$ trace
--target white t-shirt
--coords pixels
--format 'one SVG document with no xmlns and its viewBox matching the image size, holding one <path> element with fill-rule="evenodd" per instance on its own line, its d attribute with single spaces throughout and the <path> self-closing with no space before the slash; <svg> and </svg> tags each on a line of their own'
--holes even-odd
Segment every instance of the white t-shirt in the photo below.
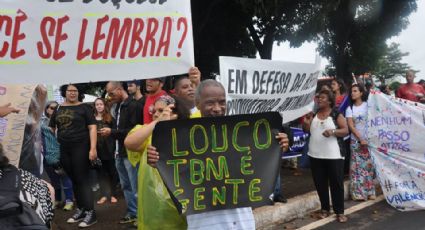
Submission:
<svg viewBox="0 0 425 230">
<path fill-rule="evenodd" d="M 341 155 L 336 136 L 325 137 L 323 134 L 324 131 L 330 129 L 337 129 L 331 116 L 329 116 L 324 120 L 320 120 L 316 115 L 312 121 L 310 129 L 309 151 L 308 155 L 315 158 L 324 159 L 345 159 Z"/>
<path fill-rule="evenodd" d="M 355 105 L 347 107 L 346 112 L 346 117 L 348 118 L 352 118 L 353 120 L 354 126 L 359 133 L 360 133 L 362 139 L 366 139 L 366 130 L 367 122 L 366 124 L 367 112 L 367 102 L 363 102 L 361 105 L 357 106 Z M 357 140 L 353 133 L 351 135 L 351 139 L 356 140 Z"/>
<path fill-rule="evenodd" d="M 253 213 L 251 207 L 244 207 L 246 208 L 227 209 L 223 210 L 211 211 L 198 214 L 188 215 L 187 218 L 188 230 L 214 230 L 218 229 L 223 230 L 238 229 L 255 230 L 255 222 Z"/>
</svg>

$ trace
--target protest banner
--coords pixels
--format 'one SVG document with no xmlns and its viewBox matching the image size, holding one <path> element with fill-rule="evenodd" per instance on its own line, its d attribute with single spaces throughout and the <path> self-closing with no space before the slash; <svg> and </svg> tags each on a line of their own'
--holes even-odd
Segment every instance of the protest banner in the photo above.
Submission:
<svg viewBox="0 0 425 230">
<path fill-rule="evenodd" d="M 2 83 L 32 83 L 57 84 L 117 80 L 143 79 L 178 74 L 187 73 L 190 67 L 194 65 L 193 45 L 190 0 L 169 1 L 165 0 L 153 1 L 107 0 L 16 0 L 12 1 L 0 1 L 0 64 L 2 71 L 0 78 Z"/>
<path fill-rule="evenodd" d="M 308 138 L 309 134 L 304 132 L 301 128 L 293 127 L 291 127 L 291 130 L 293 138 L 293 143 L 290 147 L 288 152 L 282 153 L 282 159 L 288 159 L 298 157 L 302 155 L 303 149 L 307 143 Z"/>
<path fill-rule="evenodd" d="M 0 119 L 0 142 L 3 146 L 4 151 L 9 159 L 11 164 L 18 166 L 21 154 L 22 147 L 24 140 L 24 133 L 29 109 L 34 90 L 36 87 L 36 85 L 6 85 L 2 84 L 0 87 L 0 105 L 4 105 L 8 103 L 11 103 L 13 107 L 20 109 L 20 113 L 12 113 L 5 117 Z M 34 148 L 32 151 L 34 152 Z"/>
<path fill-rule="evenodd" d="M 385 196 L 388 203 L 394 207 L 402 211 L 424 209 L 425 205 L 425 143 L 421 134 L 425 132 L 425 107 L 422 105 L 388 96 L 380 92 L 376 92 L 372 91 L 368 100 L 368 124 L 367 131 L 369 143 L 369 149 L 376 169 L 376 173 Z"/>
<path fill-rule="evenodd" d="M 260 114 L 205 118 L 161 122 L 157 124 L 153 133 L 152 145 L 156 147 L 161 156 L 157 166 L 160 173 L 167 187 L 180 202 L 188 214 L 192 214 L 215 210 L 243 207 L 256 207 L 272 203 L 270 197 L 273 192 L 276 178 L 280 164 L 280 148 L 275 136 L 281 127 L 281 117 L 277 112 Z"/>
<path fill-rule="evenodd" d="M 229 57 L 220 57 L 220 80 L 225 89 L 227 97 L 227 109 L 228 115 L 257 113 L 261 112 L 276 111 L 280 112 L 283 118 L 283 122 L 289 122 L 303 115 L 312 110 L 314 96 L 318 78 L 320 65 L 319 60 L 314 64 L 299 63 L 241 58 Z"/>
</svg>

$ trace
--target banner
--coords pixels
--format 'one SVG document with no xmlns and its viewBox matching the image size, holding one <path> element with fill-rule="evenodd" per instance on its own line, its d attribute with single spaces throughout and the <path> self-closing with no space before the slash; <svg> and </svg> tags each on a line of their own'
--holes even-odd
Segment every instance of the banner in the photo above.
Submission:
<svg viewBox="0 0 425 230">
<path fill-rule="evenodd" d="M 32 83 L 57 84 L 117 80 L 125 80 L 149 78 L 186 73 L 194 63 L 193 45 L 190 0 L 169 1 L 165 0 L 152 1 L 114 0 L 9 0 L 0 2 L 0 53 L 1 83 Z"/>
<path fill-rule="evenodd" d="M 227 100 L 227 111 L 229 115 L 240 114 L 246 114 L 273 111 L 277 111 L 281 113 L 284 122 L 289 122 L 303 115 L 312 110 L 320 65 L 318 60 L 316 64 L 297 63 L 254 59 L 229 57 L 220 57 L 220 80 L 226 90 Z"/>
<path fill-rule="evenodd" d="M 412 102 L 387 96 L 380 92 L 371 92 L 368 102 L 368 126 L 367 130 L 369 142 L 369 148 L 376 170 L 377 176 L 387 201 L 392 206 L 402 211 L 424 209 L 425 205 L 425 142 L 422 134 L 425 133 L 425 106 L 418 104 Z"/>
<path fill-rule="evenodd" d="M 282 153 L 282 159 L 288 159 L 297 157 L 301 156 L 304 148 L 307 143 L 308 145 L 307 141 L 309 136 L 309 134 L 304 132 L 302 129 L 303 128 L 291 127 L 291 131 L 293 136 L 293 143 L 290 147 L 288 152 L 284 153 Z"/>
<path fill-rule="evenodd" d="M 158 169 L 167 187 L 180 202 L 187 214 L 192 214 L 215 210 L 243 207 L 258 207 L 272 203 L 270 197 L 273 193 L 275 182 L 280 164 L 280 147 L 275 137 L 281 126 L 282 120 L 277 112 L 258 114 L 181 120 L 162 122 L 157 124 L 153 133 L 152 145 L 156 147 L 161 156 L 158 165 Z"/>
<path fill-rule="evenodd" d="M 26 127 L 28 112 L 33 94 L 36 85 L 0 85 L 0 105 L 4 105 L 8 103 L 11 103 L 13 107 L 20 109 L 20 112 L 16 114 L 12 113 L 5 117 L 0 119 L 0 141 L 6 154 L 9 159 L 11 164 L 18 166 L 21 154 L 23 142 L 24 142 L 24 132 Z M 34 147 L 31 152 L 34 153 Z"/>
</svg>

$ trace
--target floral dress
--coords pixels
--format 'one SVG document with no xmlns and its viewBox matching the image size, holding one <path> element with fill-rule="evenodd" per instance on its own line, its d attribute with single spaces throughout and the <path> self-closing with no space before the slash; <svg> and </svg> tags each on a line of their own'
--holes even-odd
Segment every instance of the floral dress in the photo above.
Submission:
<svg viewBox="0 0 425 230">
<path fill-rule="evenodd" d="M 375 176 L 375 172 L 371 157 L 369 152 L 367 146 L 363 147 L 354 135 L 355 134 L 351 134 L 351 141 L 350 178 L 350 193 L 353 200 L 367 200 L 371 196 L 375 196 L 375 186 L 373 180 Z M 367 103 L 363 102 L 360 106 L 356 106 L 348 107 L 346 113 L 347 118 L 352 118 L 354 125 L 355 129 L 361 134 L 362 138 L 366 138 L 366 129 L 367 123 L 366 119 L 367 115 Z"/>
</svg>

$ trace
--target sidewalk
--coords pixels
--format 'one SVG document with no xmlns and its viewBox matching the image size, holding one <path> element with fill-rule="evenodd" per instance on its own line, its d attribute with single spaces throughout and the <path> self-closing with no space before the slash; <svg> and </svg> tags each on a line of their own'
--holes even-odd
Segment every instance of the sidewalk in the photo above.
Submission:
<svg viewBox="0 0 425 230">
<path fill-rule="evenodd" d="M 293 176 L 294 171 L 286 168 L 284 168 L 281 174 L 283 194 L 288 198 L 289 198 L 287 203 L 276 203 L 272 206 L 265 206 L 255 209 L 254 213 L 256 225 L 256 229 L 263 230 L 276 229 L 277 226 L 295 219 L 304 217 L 306 214 L 320 209 L 320 203 L 319 198 L 315 189 L 310 169 L 301 169 L 303 175 L 299 176 Z M 349 181 L 345 179 L 344 186 L 344 199 L 349 200 Z M 382 194 L 382 191 L 377 184 L 377 195 Z"/>
</svg>

